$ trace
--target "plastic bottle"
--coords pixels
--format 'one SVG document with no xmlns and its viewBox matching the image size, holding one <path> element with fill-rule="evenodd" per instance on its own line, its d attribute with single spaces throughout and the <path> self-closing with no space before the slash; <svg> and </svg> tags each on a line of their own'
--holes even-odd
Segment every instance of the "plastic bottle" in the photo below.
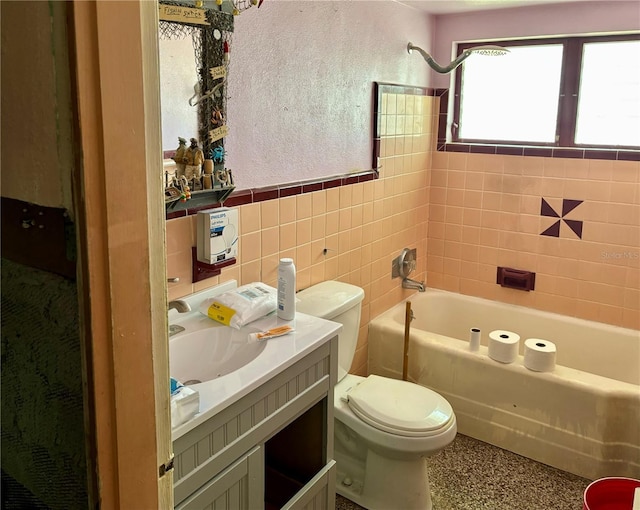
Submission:
<svg viewBox="0 0 640 510">
<path fill-rule="evenodd" d="M 293 320 L 295 316 L 295 302 L 296 280 L 296 269 L 292 258 L 282 258 L 279 263 L 278 272 L 277 312 L 278 317 L 285 320 Z"/>
</svg>

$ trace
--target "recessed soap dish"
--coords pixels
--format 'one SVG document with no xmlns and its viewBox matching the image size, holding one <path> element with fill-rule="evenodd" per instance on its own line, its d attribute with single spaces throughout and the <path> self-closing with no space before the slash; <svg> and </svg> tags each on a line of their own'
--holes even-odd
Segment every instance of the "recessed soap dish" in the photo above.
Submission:
<svg viewBox="0 0 640 510">
<path fill-rule="evenodd" d="M 535 272 L 527 271 L 504 267 L 497 267 L 497 276 L 496 283 L 501 285 L 503 287 L 526 291 L 534 290 L 535 286 Z"/>
</svg>

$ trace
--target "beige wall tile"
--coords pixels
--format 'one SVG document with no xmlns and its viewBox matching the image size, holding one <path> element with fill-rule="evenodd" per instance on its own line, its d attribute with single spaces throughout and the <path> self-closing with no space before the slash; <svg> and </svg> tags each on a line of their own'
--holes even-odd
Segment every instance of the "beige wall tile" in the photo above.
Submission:
<svg viewBox="0 0 640 510">
<path fill-rule="evenodd" d="M 326 230 L 326 219 L 325 215 L 321 215 L 315 216 L 311 219 L 311 240 L 316 241 L 322 239 L 324 239 Z"/>
<path fill-rule="evenodd" d="M 289 224 L 280 225 L 279 230 L 280 239 L 279 242 L 281 251 L 289 249 L 295 248 L 296 244 L 296 223 L 287 223 Z"/>
<path fill-rule="evenodd" d="M 321 190 L 323 191 L 319 191 L 311 193 L 312 201 L 312 215 L 315 216 L 324 215 L 326 212 L 326 190 Z"/>
<path fill-rule="evenodd" d="M 311 243 L 302 245 L 298 245 L 296 249 L 295 261 L 296 269 L 308 269 L 311 265 Z"/>
<path fill-rule="evenodd" d="M 239 210 L 240 222 L 240 233 L 245 234 L 258 231 L 261 227 L 260 208 L 260 203 L 249 204 L 240 208 Z"/>
<path fill-rule="evenodd" d="M 166 221 L 167 254 L 174 254 L 179 253 L 189 247 L 196 245 L 195 230 L 195 222 L 192 222 L 189 216 Z"/>
<path fill-rule="evenodd" d="M 636 329 L 640 329 L 640 309 L 631 309 L 625 308 L 624 310 L 623 308 L 622 326 L 628 328 Z"/>
<path fill-rule="evenodd" d="M 325 218 L 326 220 L 326 228 L 325 226 L 326 235 L 329 236 L 335 234 L 339 231 L 339 211 L 328 212 Z"/>
<path fill-rule="evenodd" d="M 289 223 L 296 220 L 296 197 L 295 196 L 283 198 L 277 201 L 279 205 L 279 219 L 281 224 Z M 249 206 L 243 206 L 244 208 Z"/>
<path fill-rule="evenodd" d="M 339 212 L 339 222 L 338 226 L 340 232 L 351 228 L 351 207 L 342 208 Z"/>
<path fill-rule="evenodd" d="M 243 261 L 245 262 L 257 260 L 261 257 L 261 232 L 252 232 L 254 233 L 244 234 L 240 236 L 240 255 Z"/>
<path fill-rule="evenodd" d="M 261 260 L 261 280 L 265 283 L 274 287 L 277 287 L 279 256 L 280 255 L 277 254 L 273 255 L 263 256 Z"/>
<path fill-rule="evenodd" d="M 588 170 L 588 178 L 591 180 L 605 181 L 609 181 L 612 179 L 613 173 L 614 162 L 609 160 L 590 160 Z"/>
<path fill-rule="evenodd" d="M 352 205 L 352 186 L 342 186 L 339 188 L 339 205 L 341 209 L 347 208 Z"/>
<path fill-rule="evenodd" d="M 308 218 L 312 216 L 312 198 L 310 194 L 296 195 L 296 219 L 299 220 Z"/>
<path fill-rule="evenodd" d="M 324 261 L 323 263 L 315 264 L 311 266 L 310 271 L 310 285 L 314 285 L 324 281 L 327 279 L 325 271 L 325 266 Z"/>
<path fill-rule="evenodd" d="M 279 226 L 263 229 L 261 232 L 261 256 L 264 257 L 275 255 L 280 251 L 280 246 L 279 241 L 280 239 Z"/>
<path fill-rule="evenodd" d="M 640 180 L 640 162 L 624 161 L 616 161 L 614 165 L 611 177 L 613 181 L 623 182 L 638 183 Z"/>
<path fill-rule="evenodd" d="M 296 226 L 296 244 L 299 245 L 309 243 L 311 242 L 311 218 L 301 220 L 297 221 Z"/>
<path fill-rule="evenodd" d="M 267 201 L 260 202 L 261 229 L 272 227 L 276 227 L 280 224 L 279 215 L 279 204 L 277 200 L 271 200 Z"/>
<path fill-rule="evenodd" d="M 240 276 L 242 284 L 244 284 L 261 281 L 261 260 L 259 259 L 254 261 L 243 263 L 240 267 Z"/>
<path fill-rule="evenodd" d="M 327 212 L 337 211 L 340 207 L 340 188 L 336 187 L 337 188 L 331 188 L 326 191 L 326 208 Z M 382 180 L 378 180 L 375 184 L 382 184 Z"/>
</svg>

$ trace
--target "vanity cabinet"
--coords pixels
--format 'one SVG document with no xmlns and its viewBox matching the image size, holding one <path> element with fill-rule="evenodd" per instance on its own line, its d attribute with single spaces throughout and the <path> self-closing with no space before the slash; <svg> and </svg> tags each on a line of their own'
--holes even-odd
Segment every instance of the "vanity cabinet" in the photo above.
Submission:
<svg viewBox="0 0 640 510">
<path fill-rule="evenodd" d="M 337 337 L 336 335 L 253 390 L 183 435 L 174 440 L 174 501 L 178 510 L 199 510 L 212 509 L 247 510 L 284 508 L 289 509 L 316 509 L 335 508 L 335 462 L 333 458 L 333 390 L 337 376 Z"/>
</svg>

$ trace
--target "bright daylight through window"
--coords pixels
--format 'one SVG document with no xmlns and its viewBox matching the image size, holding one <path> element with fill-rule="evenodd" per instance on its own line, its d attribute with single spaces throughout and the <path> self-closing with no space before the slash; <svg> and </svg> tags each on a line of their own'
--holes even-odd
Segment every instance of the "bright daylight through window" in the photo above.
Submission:
<svg viewBox="0 0 640 510">
<path fill-rule="evenodd" d="M 589 43 L 584 45 L 584 49 L 578 107 L 576 134 L 576 143 L 590 145 L 617 145 L 640 146 L 640 41 L 624 41 L 625 42 Z M 603 91 L 608 91 L 606 101 L 602 98 Z"/>
<path fill-rule="evenodd" d="M 457 79 L 453 137 L 453 142 L 529 145 L 635 148 L 640 147 L 640 35 L 611 37 L 593 37 L 527 41 L 496 41 L 491 43 L 509 48 L 509 53 L 495 59 L 475 55 L 465 61 Z M 461 50 L 471 45 L 462 45 Z"/>
</svg>

